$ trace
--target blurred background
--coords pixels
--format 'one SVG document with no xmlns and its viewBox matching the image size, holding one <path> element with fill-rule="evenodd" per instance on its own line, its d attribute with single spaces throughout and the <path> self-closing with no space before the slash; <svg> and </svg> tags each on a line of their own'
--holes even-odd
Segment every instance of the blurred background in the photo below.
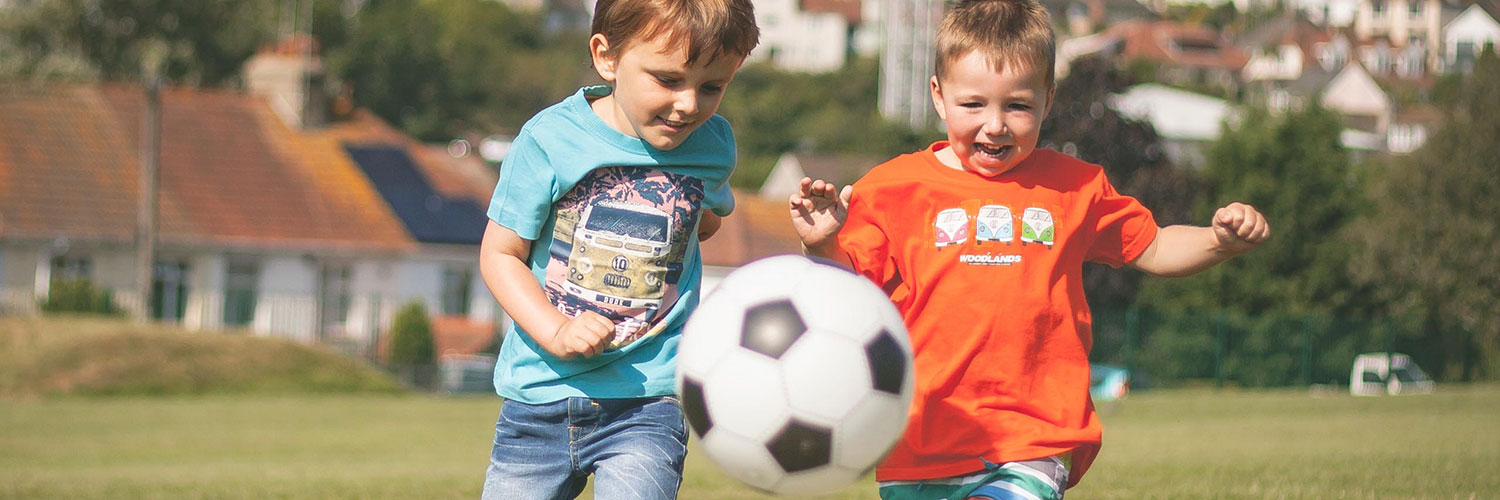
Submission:
<svg viewBox="0 0 1500 500">
<path fill-rule="evenodd" d="M 74 394 L 187 394 L 437 390 L 484 393 L 506 319 L 478 277 L 477 252 L 489 198 L 510 141 L 529 116 L 598 80 L 585 53 L 592 3 L 585 0 L 0 0 L 0 326 L 0 397 L 32 398 Z M 1238 0 L 1206 4 L 1166 0 L 1044 0 L 1058 34 L 1056 102 L 1043 128 L 1042 145 L 1103 165 L 1115 186 L 1151 207 L 1161 224 L 1208 224 L 1212 209 L 1237 200 L 1264 211 L 1276 231 L 1264 247 L 1197 276 L 1169 281 L 1090 264 L 1086 269 L 1096 363 L 1127 388 L 1311 388 L 1319 394 L 1348 393 L 1359 353 L 1401 353 L 1439 384 L 1500 378 L 1500 167 L 1500 0 Z M 708 285 L 750 259 L 799 250 L 782 205 L 803 174 L 847 184 L 881 161 L 944 138 L 926 91 L 941 0 L 755 0 L 762 42 L 731 85 L 719 112 L 734 125 L 740 160 L 732 179 L 740 206 L 703 250 Z M 270 369 L 227 353 L 257 351 L 249 345 L 197 344 L 207 337 L 275 342 L 258 360 L 293 360 L 283 349 L 310 349 L 333 357 Z M 347 363 L 352 371 L 333 376 L 307 367 Z M 245 371 L 286 374 L 286 379 L 247 381 Z M 200 364 L 173 366 L 188 351 L 210 357 Z M 1381 386 L 1401 377 L 1372 367 Z"/>
</svg>

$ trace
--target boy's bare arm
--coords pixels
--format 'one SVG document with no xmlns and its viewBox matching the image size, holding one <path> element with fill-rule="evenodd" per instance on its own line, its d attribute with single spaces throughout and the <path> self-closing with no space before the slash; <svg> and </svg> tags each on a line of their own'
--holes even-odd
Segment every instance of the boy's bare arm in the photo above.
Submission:
<svg viewBox="0 0 1500 500">
<path fill-rule="evenodd" d="M 614 322 L 592 311 L 586 311 L 571 319 L 561 313 L 548 301 L 526 262 L 532 242 L 493 221 L 489 221 L 481 244 L 480 267 L 483 280 L 506 313 L 546 351 L 562 359 L 578 356 L 590 357 L 601 352 L 614 332 Z"/>
<path fill-rule="evenodd" d="M 722 224 L 722 218 L 711 211 L 705 209 L 701 214 L 697 232 L 700 242 L 705 241 L 712 237 L 720 228 Z"/>
<path fill-rule="evenodd" d="M 826 259 L 848 269 L 853 269 L 848 256 L 838 248 L 836 238 L 846 219 L 852 194 L 852 186 L 845 186 L 841 192 L 831 183 L 804 177 L 799 184 L 799 190 L 789 198 L 791 220 L 802 243 L 805 254 Z"/>
<path fill-rule="evenodd" d="M 1180 277 L 1198 273 L 1234 256 L 1250 251 L 1267 239 L 1270 234 L 1270 227 L 1264 216 L 1251 206 L 1236 202 L 1219 209 L 1215 214 L 1211 227 L 1183 226 L 1172 226 L 1161 228 L 1155 239 L 1141 255 L 1129 265 L 1148 274 L 1167 277 Z"/>
</svg>

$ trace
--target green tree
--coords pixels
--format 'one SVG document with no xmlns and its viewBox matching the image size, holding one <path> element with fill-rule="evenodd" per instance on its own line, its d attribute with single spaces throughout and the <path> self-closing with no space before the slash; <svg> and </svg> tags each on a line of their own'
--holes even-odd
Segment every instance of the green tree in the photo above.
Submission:
<svg viewBox="0 0 1500 500">
<path fill-rule="evenodd" d="M 1264 213 L 1272 227 L 1272 238 L 1251 253 L 1234 258 L 1196 276 L 1178 279 L 1150 279 L 1141 285 L 1141 302 L 1156 313 L 1154 321 L 1144 325 L 1140 352 L 1176 352 L 1172 359 L 1156 359 L 1155 372 L 1198 377 L 1221 375 L 1230 382 L 1253 386 L 1282 385 L 1300 382 L 1309 341 L 1326 350 L 1335 346 L 1352 351 L 1366 330 L 1322 328 L 1328 320 L 1367 314 L 1370 303 L 1368 288 L 1352 279 L 1347 265 L 1358 249 L 1350 228 L 1362 214 L 1366 201 L 1348 152 L 1340 145 L 1341 117 L 1316 105 L 1277 116 L 1262 109 L 1249 109 L 1209 150 L 1204 176 L 1205 188 L 1192 223 L 1205 226 L 1216 208 L 1235 201 L 1248 203 Z"/>
<path fill-rule="evenodd" d="M 1073 64 L 1067 77 L 1058 82 L 1053 105 L 1042 127 L 1040 145 L 1070 153 L 1082 160 L 1102 165 L 1112 184 L 1123 193 L 1137 198 L 1152 211 L 1161 225 L 1187 223 L 1194 206 L 1197 192 L 1192 174 L 1183 167 L 1172 165 L 1162 149 L 1161 140 L 1149 123 L 1132 120 L 1121 115 L 1108 104 L 1110 96 L 1124 91 L 1133 82 L 1130 77 L 1110 61 L 1097 58 L 1084 58 Z M 1118 308 L 1133 304 L 1142 275 L 1138 272 L 1099 265 L 1085 266 L 1084 280 L 1090 304 L 1094 308 Z"/>
<path fill-rule="evenodd" d="M 832 153 L 853 153 L 889 157 L 918 150 L 942 135 L 936 130 L 914 131 L 905 126 L 886 121 L 878 111 L 878 64 L 873 59 L 860 59 L 837 71 L 822 73 L 782 72 L 765 63 L 748 64 L 741 69 L 730 86 L 719 110 L 734 126 L 741 159 L 730 182 L 737 187 L 753 189 L 759 187 L 779 155 L 792 151 Z"/>
<path fill-rule="evenodd" d="M 1414 315 L 1422 319 L 1421 344 L 1436 347 L 1434 355 L 1437 366 L 1425 365 L 1444 378 L 1468 380 L 1500 373 L 1493 355 L 1500 350 L 1500 252 L 1500 168 L 1500 99 L 1500 62 L 1493 51 L 1485 51 L 1446 108 L 1446 120 L 1419 151 L 1406 158 L 1396 160 L 1375 174 L 1374 216 L 1362 222 L 1358 231 L 1365 250 L 1352 268 L 1363 282 L 1376 286 L 1394 314 Z"/>
<path fill-rule="evenodd" d="M 1351 313 L 1365 305 L 1360 288 L 1350 281 L 1347 265 L 1356 248 L 1347 229 L 1361 213 L 1364 202 L 1348 152 L 1340 145 L 1341 119 L 1337 114 L 1315 105 L 1282 115 L 1272 115 L 1262 109 L 1248 109 L 1238 125 L 1229 128 L 1209 150 L 1205 175 L 1206 189 L 1192 222 L 1205 226 L 1216 208 L 1235 201 L 1247 203 L 1264 213 L 1272 227 L 1272 238 L 1253 252 L 1235 258 L 1197 276 L 1175 280 L 1151 280 L 1148 304 L 1171 309 L 1225 310 L 1245 314 L 1320 312 Z"/>
<path fill-rule="evenodd" d="M 427 140 L 442 140 L 470 130 L 515 130 L 537 112 L 573 92 L 594 74 L 588 63 L 585 37 L 575 33 L 543 34 L 541 17 L 511 11 L 503 3 L 485 0 L 424 1 L 420 0 L 384 0 L 367 5 L 355 18 L 343 44 L 327 51 L 334 73 L 353 90 L 354 101 L 413 135 Z"/>
<path fill-rule="evenodd" d="M 10 45 L 15 51 L 6 65 L 8 77 L 34 78 L 63 77 L 138 81 L 149 58 L 158 60 L 162 77 L 181 84 L 217 85 L 237 79 L 242 64 L 260 44 L 269 39 L 278 13 L 278 3 L 271 0 L 37 0 L 0 10 L 0 46 Z"/>
</svg>

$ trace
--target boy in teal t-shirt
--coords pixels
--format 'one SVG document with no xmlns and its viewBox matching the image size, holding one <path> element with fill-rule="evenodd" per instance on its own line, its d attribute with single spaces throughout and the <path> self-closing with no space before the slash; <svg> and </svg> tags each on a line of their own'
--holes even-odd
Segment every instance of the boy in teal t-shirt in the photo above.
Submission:
<svg viewBox="0 0 1500 500">
<path fill-rule="evenodd" d="M 737 154 L 728 122 L 715 114 L 723 92 L 759 37 L 750 0 L 599 0 L 589 46 L 595 68 L 609 86 L 587 87 L 527 121 L 504 161 L 488 214 L 490 220 L 481 247 L 481 273 L 490 290 L 514 322 L 501 348 L 495 372 L 496 391 L 504 398 L 484 487 L 484 499 L 551 499 L 576 497 L 592 473 L 597 498 L 676 498 L 688 440 L 681 407 L 673 393 L 676 350 L 684 320 L 697 304 L 702 266 L 698 245 L 734 207 L 728 181 Z"/>
</svg>

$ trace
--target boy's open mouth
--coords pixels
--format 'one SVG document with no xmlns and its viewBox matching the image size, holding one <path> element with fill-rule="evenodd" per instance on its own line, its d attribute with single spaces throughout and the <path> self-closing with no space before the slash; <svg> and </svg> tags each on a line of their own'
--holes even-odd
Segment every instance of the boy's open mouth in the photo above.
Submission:
<svg viewBox="0 0 1500 500">
<path fill-rule="evenodd" d="M 664 118 L 658 117 L 661 122 L 668 127 L 673 129 L 680 130 L 687 126 L 691 122 L 685 121 L 675 121 Z"/>
<path fill-rule="evenodd" d="M 994 157 L 998 157 L 1003 156 L 1010 151 L 1013 146 L 992 146 L 976 143 L 974 145 L 975 150 L 983 154 Z"/>
</svg>

